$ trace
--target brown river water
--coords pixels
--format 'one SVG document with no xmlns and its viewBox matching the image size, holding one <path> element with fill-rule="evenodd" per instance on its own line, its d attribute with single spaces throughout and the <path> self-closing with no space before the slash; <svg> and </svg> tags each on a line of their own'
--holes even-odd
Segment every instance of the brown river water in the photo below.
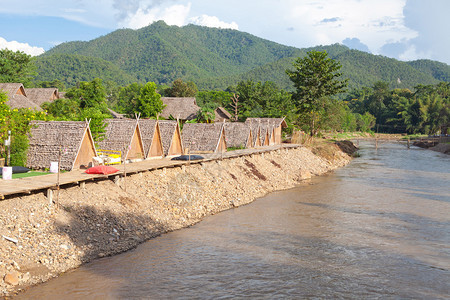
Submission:
<svg viewBox="0 0 450 300">
<path fill-rule="evenodd" d="M 376 150 L 372 142 L 361 142 L 361 157 L 354 159 L 351 164 L 328 175 L 314 178 L 293 189 L 273 193 L 250 204 L 209 217 L 197 225 L 155 238 L 128 252 L 112 257 L 100 259 L 19 294 L 17 298 L 32 299 L 231 299 L 240 298 L 264 299 L 335 298 L 392 298 L 449 299 L 450 292 L 450 156 L 414 147 L 408 150 L 405 145 L 394 143 L 383 143 Z"/>
</svg>

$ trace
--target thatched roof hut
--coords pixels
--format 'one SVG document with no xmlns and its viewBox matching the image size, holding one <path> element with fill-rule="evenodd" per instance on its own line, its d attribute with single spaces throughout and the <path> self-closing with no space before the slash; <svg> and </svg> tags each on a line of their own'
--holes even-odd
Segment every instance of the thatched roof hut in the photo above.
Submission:
<svg viewBox="0 0 450 300">
<path fill-rule="evenodd" d="M 10 108 L 14 109 L 25 108 L 29 108 L 38 110 L 42 110 L 39 105 L 28 98 L 25 89 L 21 83 L 0 83 L 0 91 L 1 91 L 7 94 L 8 98 L 7 104 Z"/>
<path fill-rule="evenodd" d="M 31 121 L 31 130 L 29 138 L 29 146 L 27 156 L 27 166 L 34 169 L 50 168 L 50 162 L 58 162 L 60 150 L 61 152 L 61 161 L 60 168 L 66 170 L 71 170 L 89 166 L 92 162 L 93 157 L 97 156 L 95 147 L 88 123 L 84 121 Z"/>
<path fill-rule="evenodd" d="M 149 119 L 139 119 L 139 126 L 141 131 L 141 135 L 144 147 L 145 158 L 162 158 L 163 154 L 164 154 L 162 141 L 161 136 L 160 128 L 159 124 L 157 120 Z"/>
<path fill-rule="evenodd" d="M 104 140 L 99 142 L 99 149 L 106 150 L 120 151 L 123 158 L 127 160 L 139 160 L 145 158 L 145 153 L 140 128 L 137 120 L 125 119 L 106 119 L 105 121 L 107 125 L 105 129 L 105 136 Z"/>
<path fill-rule="evenodd" d="M 249 125 L 242 122 L 227 122 L 224 124 L 227 147 L 240 148 L 248 148 L 253 147 L 253 139 L 252 132 Z"/>
<path fill-rule="evenodd" d="M 166 105 L 161 113 L 161 117 L 167 119 L 171 116 L 174 118 L 182 120 L 191 120 L 197 117 L 200 108 L 201 107 L 197 106 L 195 97 L 160 97 L 164 105 Z"/>
<path fill-rule="evenodd" d="M 211 153 L 224 152 L 227 150 L 227 146 L 225 138 L 224 123 L 186 123 L 183 128 L 182 135 L 183 143 L 186 148 L 192 153 Z"/>
<path fill-rule="evenodd" d="M 28 99 L 29 99 L 35 103 L 39 106 L 40 106 L 45 102 L 53 102 L 54 100 L 59 99 L 59 93 L 57 88 L 26 88 L 25 91 Z"/>
<path fill-rule="evenodd" d="M 285 118 L 247 118 L 245 122 L 245 123 L 249 124 L 253 126 L 261 125 L 262 126 L 268 125 L 273 127 L 274 129 L 274 133 L 273 142 L 276 144 L 281 144 L 282 142 L 282 128 L 286 128 L 287 126 L 287 122 L 286 124 Z"/>
<path fill-rule="evenodd" d="M 164 155 L 167 157 L 171 157 L 184 154 L 184 152 L 180 128 L 178 121 L 166 120 L 160 120 L 159 123 L 161 135 L 162 142 L 164 150 Z"/>
<path fill-rule="evenodd" d="M 260 147 L 261 145 L 261 130 L 260 126 L 255 125 L 253 126 L 249 126 L 251 131 L 252 137 L 252 147 Z"/>
<path fill-rule="evenodd" d="M 214 110 L 215 116 L 215 117 L 214 121 L 217 122 L 229 121 L 232 119 L 232 115 L 224 108 L 223 107 L 219 107 Z"/>
</svg>

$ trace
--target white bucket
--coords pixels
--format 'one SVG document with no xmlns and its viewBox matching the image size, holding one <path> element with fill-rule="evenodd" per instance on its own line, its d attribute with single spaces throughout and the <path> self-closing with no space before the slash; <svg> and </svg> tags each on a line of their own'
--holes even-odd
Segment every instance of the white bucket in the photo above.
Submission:
<svg viewBox="0 0 450 300">
<path fill-rule="evenodd" d="M 50 172 L 53 173 L 58 173 L 58 162 L 50 162 Z"/>
<path fill-rule="evenodd" d="M 2 172 L 2 178 L 5 180 L 11 180 L 12 178 L 12 167 L 3 167 Z"/>
</svg>

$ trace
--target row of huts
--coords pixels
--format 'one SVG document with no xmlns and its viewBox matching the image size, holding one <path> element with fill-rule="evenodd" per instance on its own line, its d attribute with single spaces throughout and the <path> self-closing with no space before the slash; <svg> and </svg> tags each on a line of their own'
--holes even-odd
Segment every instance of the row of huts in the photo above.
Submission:
<svg viewBox="0 0 450 300">
<path fill-rule="evenodd" d="M 32 121 L 27 158 L 27 167 L 35 169 L 49 168 L 50 162 L 60 160 L 60 168 L 67 170 L 85 168 L 91 165 L 100 153 L 118 153 L 119 161 L 133 162 L 141 160 L 176 156 L 189 153 L 194 154 L 224 152 L 228 149 L 249 148 L 280 144 L 282 128 L 287 126 L 284 118 L 250 118 L 243 122 L 199 123 L 185 123 L 182 132 L 178 121 L 145 119 L 106 119 L 105 137 L 96 147 L 91 134 L 88 122 L 78 121 Z"/>
</svg>

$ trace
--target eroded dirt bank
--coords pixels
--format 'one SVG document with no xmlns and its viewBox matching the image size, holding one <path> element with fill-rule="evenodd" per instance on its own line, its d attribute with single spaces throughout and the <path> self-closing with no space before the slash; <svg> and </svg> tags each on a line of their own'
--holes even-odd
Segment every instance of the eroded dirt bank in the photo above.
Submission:
<svg viewBox="0 0 450 300">
<path fill-rule="evenodd" d="M 45 281 L 61 273 L 79 266 L 96 258 L 116 254 L 133 248 L 142 242 L 166 232 L 193 225 L 206 216 L 228 209 L 249 203 L 270 192 L 293 187 L 300 181 L 329 171 L 348 163 L 351 159 L 336 146 L 331 146 L 333 150 L 329 151 L 326 159 L 316 155 L 306 148 L 273 151 L 269 153 L 187 166 L 146 172 L 130 176 L 116 184 L 109 180 L 87 183 L 84 188 L 76 186 L 61 190 L 58 205 L 49 205 L 48 199 L 42 193 L 0 201 L 0 295 L 9 295 L 18 289 Z M 3 236 L 16 240 L 7 240 Z"/>
</svg>

